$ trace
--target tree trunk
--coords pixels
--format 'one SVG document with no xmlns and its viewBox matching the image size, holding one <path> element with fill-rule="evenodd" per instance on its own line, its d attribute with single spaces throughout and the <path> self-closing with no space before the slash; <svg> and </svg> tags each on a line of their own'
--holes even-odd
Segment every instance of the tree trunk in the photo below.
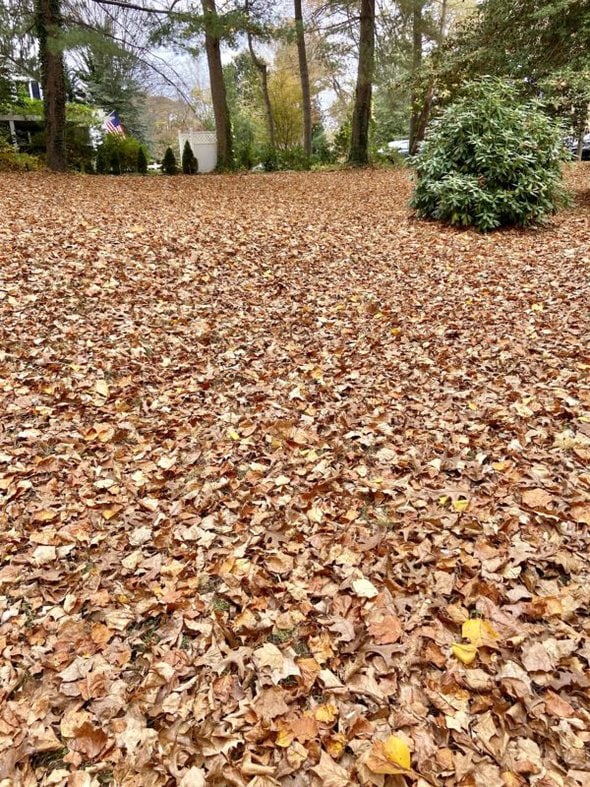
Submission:
<svg viewBox="0 0 590 787">
<path fill-rule="evenodd" d="M 59 35 L 62 27 L 61 0 L 35 0 L 35 20 L 38 40 L 42 79 L 47 166 L 54 171 L 65 171 L 67 166 L 65 133 L 66 121 L 66 94 L 63 55 L 60 49 Z"/>
<path fill-rule="evenodd" d="M 359 55 L 357 77 L 351 134 L 351 146 L 349 156 L 349 163 L 358 166 L 368 165 L 369 128 L 371 109 L 372 85 L 374 66 L 375 32 L 375 0 L 361 0 L 360 23 Z"/>
<path fill-rule="evenodd" d="M 202 0 L 202 6 L 204 14 L 205 42 L 216 130 L 217 150 L 217 169 L 226 170 L 233 168 L 233 155 L 231 129 L 220 50 L 220 35 L 218 27 L 219 23 L 215 4 L 215 0 Z"/>
<path fill-rule="evenodd" d="M 302 95 L 304 135 L 304 142 L 303 146 L 306 157 L 309 159 L 312 153 L 312 115 L 310 85 L 302 11 L 302 4 L 301 0 L 294 0 L 294 16 L 296 27 L 297 44 Z"/>
<path fill-rule="evenodd" d="M 422 63 L 422 39 L 423 21 L 422 17 L 423 5 L 423 0 L 414 0 L 413 11 L 413 27 L 412 70 L 413 85 L 411 99 L 410 138 L 409 149 L 410 155 L 414 155 L 417 151 L 419 139 L 419 130 L 421 115 L 424 108 L 420 106 L 420 92 L 416 84 L 418 73 Z M 423 122 L 424 128 L 427 123 Z"/>
<path fill-rule="evenodd" d="M 270 146 L 274 150 L 276 146 L 274 121 L 270 96 L 268 85 L 268 66 L 262 59 L 258 57 L 254 49 L 252 34 L 251 30 L 247 29 L 247 36 L 248 46 L 253 64 L 260 74 L 261 78 L 261 83 L 267 123 L 267 128 Z M 250 19 L 249 14 L 249 0 L 246 0 L 245 9 L 249 24 Z"/>
</svg>

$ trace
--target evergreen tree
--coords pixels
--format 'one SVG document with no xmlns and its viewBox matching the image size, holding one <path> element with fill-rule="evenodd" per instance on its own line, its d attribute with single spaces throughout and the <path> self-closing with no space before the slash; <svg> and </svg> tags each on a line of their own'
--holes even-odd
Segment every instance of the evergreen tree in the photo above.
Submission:
<svg viewBox="0 0 590 787">
<path fill-rule="evenodd" d="M 182 155 L 182 172 L 187 175 L 198 173 L 198 162 L 188 139 L 185 142 Z"/>
<path fill-rule="evenodd" d="M 178 171 L 176 158 L 173 151 L 171 147 L 167 147 L 162 162 L 162 169 L 165 174 L 170 175 L 175 175 Z"/>
<path fill-rule="evenodd" d="M 120 151 L 118 149 L 114 149 L 111 153 L 110 160 L 110 168 L 111 174 L 118 175 L 122 173 L 122 164 Z"/>
<path fill-rule="evenodd" d="M 148 164 L 146 155 L 143 146 L 139 146 L 137 154 L 137 172 L 141 174 L 147 174 L 147 170 Z"/>
<path fill-rule="evenodd" d="M 107 163 L 104 151 L 101 147 L 97 153 L 96 162 L 95 166 L 96 174 L 107 174 Z"/>
</svg>

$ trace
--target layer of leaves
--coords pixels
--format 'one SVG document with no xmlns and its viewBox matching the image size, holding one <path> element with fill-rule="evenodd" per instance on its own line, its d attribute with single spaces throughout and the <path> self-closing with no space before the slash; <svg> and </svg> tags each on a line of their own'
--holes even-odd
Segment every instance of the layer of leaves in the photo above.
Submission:
<svg viewBox="0 0 590 787">
<path fill-rule="evenodd" d="M 581 202 L 544 230 L 482 236 L 412 221 L 407 214 L 409 183 L 402 173 L 382 172 L 137 180 L 45 175 L 5 176 L 0 197 L 0 676 L 0 781 L 17 784 L 88 785 L 386 785 L 582 785 L 588 783 L 590 654 L 588 546 L 590 474 L 588 167 L 573 170 Z M 458 645 L 474 655 L 469 664 L 456 656 Z"/>
</svg>

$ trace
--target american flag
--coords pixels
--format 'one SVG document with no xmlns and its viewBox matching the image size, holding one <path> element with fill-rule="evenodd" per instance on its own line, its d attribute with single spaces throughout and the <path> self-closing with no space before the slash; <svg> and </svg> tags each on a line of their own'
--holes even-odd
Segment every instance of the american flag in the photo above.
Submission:
<svg viewBox="0 0 590 787">
<path fill-rule="evenodd" d="M 117 112 L 113 110 L 105 119 L 103 124 L 104 130 L 108 133 L 118 134 L 124 137 L 125 133 Z"/>
</svg>

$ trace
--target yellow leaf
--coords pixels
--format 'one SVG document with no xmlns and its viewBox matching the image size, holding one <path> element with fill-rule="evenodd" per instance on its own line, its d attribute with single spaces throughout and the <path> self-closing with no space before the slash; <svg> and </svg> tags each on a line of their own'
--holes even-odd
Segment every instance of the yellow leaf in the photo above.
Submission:
<svg viewBox="0 0 590 787">
<path fill-rule="evenodd" d="M 504 460 L 492 463 L 492 468 L 500 473 L 509 467 L 509 462 Z"/>
<path fill-rule="evenodd" d="M 383 743 L 383 750 L 387 759 L 394 764 L 406 769 L 410 769 L 411 765 L 411 757 L 409 748 L 404 740 L 394 735 L 390 735 Z"/>
<path fill-rule="evenodd" d="M 455 511 L 461 513 L 467 510 L 470 501 L 466 499 L 462 498 L 463 499 L 459 499 L 453 500 L 452 506 Z"/>
<path fill-rule="evenodd" d="M 465 621 L 462 626 L 462 637 L 467 640 L 476 647 L 492 644 L 499 638 L 497 633 L 488 621 L 483 620 L 480 618 L 473 618 Z"/>
<path fill-rule="evenodd" d="M 237 441 L 240 440 L 240 436 L 238 432 L 232 429 L 230 429 L 227 433 L 231 440 Z"/>
<path fill-rule="evenodd" d="M 104 519 L 109 520 L 115 516 L 124 508 L 120 505 L 115 505 L 108 508 L 103 509 L 101 513 Z"/>
<path fill-rule="evenodd" d="M 449 501 L 449 497 L 445 495 L 439 497 L 438 502 L 440 506 L 445 506 Z"/>
<path fill-rule="evenodd" d="M 453 644 L 451 649 L 454 656 L 458 658 L 463 664 L 467 665 L 471 664 L 475 660 L 477 653 L 477 649 L 475 645 L 471 644 Z"/>
<path fill-rule="evenodd" d="M 39 522 L 46 522 L 50 521 L 54 519 L 59 515 L 58 511 L 46 509 L 42 509 L 35 512 L 32 516 L 32 521 Z"/>
<path fill-rule="evenodd" d="M 331 724 L 335 720 L 337 708 L 332 704 L 323 704 L 318 706 L 315 712 L 315 716 L 316 720 L 322 723 Z"/>
<path fill-rule="evenodd" d="M 289 746 L 293 742 L 294 738 L 294 733 L 287 729 L 281 729 L 277 737 L 275 742 L 277 746 L 285 748 Z"/>
<path fill-rule="evenodd" d="M 341 756 L 347 744 L 347 739 L 342 733 L 337 733 L 326 740 L 324 745 L 327 751 L 333 759 L 339 759 Z"/>
</svg>

